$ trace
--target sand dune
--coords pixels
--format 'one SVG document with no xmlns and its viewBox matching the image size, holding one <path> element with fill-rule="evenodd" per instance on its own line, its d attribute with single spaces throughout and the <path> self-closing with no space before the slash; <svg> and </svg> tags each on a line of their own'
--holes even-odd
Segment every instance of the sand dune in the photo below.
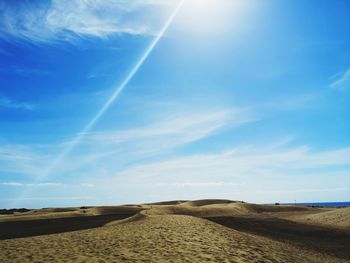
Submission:
<svg viewBox="0 0 350 263">
<path fill-rule="evenodd" d="M 124 261 L 135 262 L 239 262 L 322 262 L 334 262 L 333 258 L 301 250 L 282 243 L 232 230 L 199 218 L 177 215 L 163 215 L 161 216 L 147 216 L 140 220 L 134 220 L 121 224 L 94 229 L 28 238 L 7 240 L 1 242 L 2 262 L 19 262 L 34 261 L 45 262 L 49 261 L 72 262 L 120 262 Z"/>
<path fill-rule="evenodd" d="M 0 262 L 200 262 L 350 262 L 350 234 L 346 224 L 350 209 L 336 209 L 326 210 L 303 207 L 257 205 L 227 200 L 197 200 L 195 201 L 173 201 L 139 205 L 96 207 L 44 210 L 39 210 L 34 213 L 27 212 L 21 216 L 17 215 L 1 216 L 0 230 Z M 324 220 L 338 224 L 344 227 L 334 230 L 318 222 Z M 301 222 L 306 215 L 315 217 L 306 224 Z M 22 235 L 27 231 L 27 237 L 15 238 Z M 47 218 L 50 213 L 55 218 Z M 22 218 L 17 221 L 13 218 Z M 296 222 L 298 216 L 300 221 Z"/>
<path fill-rule="evenodd" d="M 239 201 L 234 201 L 223 199 L 205 199 L 201 200 L 188 201 L 181 203 L 181 205 L 190 206 L 205 206 L 215 204 L 213 205 L 225 204 L 236 203 Z"/>
<path fill-rule="evenodd" d="M 346 207 L 348 208 L 343 208 L 333 209 L 329 211 L 323 211 L 319 213 L 306 214 L 302 215 L 294 215 L 289 217 L 288 219 L 296 221 L 315 225 L 315 224 L 320 225 L 331 226 L 329 227 L 345 228 L 350 230 L 350 207 Z"/>
<path fill-rule="evenodd" d="M 291 212 L 310 211 L 315 211 L 319 210 L 317 208 L 305 207 L 301 206 L 281 205 L 265 205 L 249 204 L 245 204 L 245 206 L 249 211 L 254 213 L 279 212 Z"/>
<path fill-rule="evenodd" d="M 97 215 L 101 215 L 120 214 L 131 214 L 136 213 L 145 209 L 145 207 L 141 206 L 133 205 L 129 205 L 127 206 L 107 206 L 90 208 L 86 209 L 86 211 L 88 214 Z"/>
<path fill-rule="evenodd" d="M 143 205 L 177 205 L 188 201 L 186 200 L 174 200 L 170 201 L 163 201 L 161 202 L 147 203 Z"/>
</svg>

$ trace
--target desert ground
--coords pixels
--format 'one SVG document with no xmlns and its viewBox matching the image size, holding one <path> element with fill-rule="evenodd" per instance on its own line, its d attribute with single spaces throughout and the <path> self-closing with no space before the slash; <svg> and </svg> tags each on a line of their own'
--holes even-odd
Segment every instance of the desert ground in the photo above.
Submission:
<svg viewBox="0 0 350 263">
<path fill-rule="evenodd" d="M 0 216 L 0 262 L 174 262 L 346 262 L 350 262 L 350 208 L 317 208 L 286 205 L 259 205 L 235 201 L 212 200 L 174 201 L 146 204 L 101 207 L 55 208 L 40 209 Z"/>
</svg>

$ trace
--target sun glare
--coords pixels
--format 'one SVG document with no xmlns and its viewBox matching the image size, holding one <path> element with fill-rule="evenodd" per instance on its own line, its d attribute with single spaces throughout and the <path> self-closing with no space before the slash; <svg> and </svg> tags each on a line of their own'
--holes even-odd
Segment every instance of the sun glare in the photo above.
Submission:
<svg viewBox="0 0 350 263">
<path fill-rule="evenodd" d="M 229 30 L 233 25 L 235 19 L 242 13 L 244 5 L 244 1 L 238 0 L 187 0 L 184 4 L 180 15 L 182 19 L 179 19 L 186 30 L 193 31 L 199 33 L 203 33 L 210 34 Z"/>
</svg>

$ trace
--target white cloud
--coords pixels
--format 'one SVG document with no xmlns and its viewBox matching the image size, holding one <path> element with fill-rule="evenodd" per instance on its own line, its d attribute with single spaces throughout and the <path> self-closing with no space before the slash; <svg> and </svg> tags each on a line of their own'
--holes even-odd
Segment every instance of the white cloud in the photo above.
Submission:
<svg viewBox="0 0 350 263">
<path fill-rule="evenodd" d="M 12 182 L 0 182 L 0 186 L 20 187 L 60 187 L 65 186 L 65 184 L 59 183 L 48 182 L 34 183 L 30 183 Z"/>
<path fill-rule="evenodd" d="M 11 70 L 11 72 L 17 73 L 16 74 L 24 77 L 35 76 L 42 76 L 49 75 L 52 73 L 46 70 L 33 68 L 24 68 L 16 67 Z"/>
<path fill-rule="evenodd" d="M 0 185 L 5 186 L 9 186 L 13 187 L 11 186 L 15 187 L 19 186 L 23 186 L 23 184 L 22 183 L 14 182 L 1 182 Z"/>
<path fill-rule="evenodd" d="M 81 184 L 80 185 L 80 186 L 87 187 L 93 187 L 96 185 L 89 183 L 83 183 Z"/>
<path fill-rule="evenodd" d="M 227 195 L 233 194 L 238 195 L 236 194 L 245 195 L 253 195 L 276 194 L 282 197 L 287 194 L 296 194 L 295 196 L 305 193 L 309 195 L 320 193 L 334 192 L 337 193 L 343 192 L 347 193 L 350 189 L 350 187 L 325 187 L 321 188 L 309 188 L 289 189 L 283 189 L 281 190 L 277 188 L 272 190 L 258 190 L 250 191 L 252 190 L 244 191 L 239 191 L 222 193 L 222 194 Z"/>
<path fill-rule="evenodd" d="M 177 148 L 211 136 L 227 128 L 245 124 L 254 120 L 250 113 L 244 110 L 239 110 L 224 109 L 213 111 L 205 111 L 189 114 L 185 116 L 179 113 L 170 117 L 159 119 L 150 124 L 136 128 L 116 131 L 104 131 L 85 134 L 80 144 L 77 148 L 75 154 L 66 158 L 59 167 L 56 167 L 53 173 L 60 174 L 75 171 L 80 168 L 101 166 L 108 167 L 113 166 L 115 170 L 116 168 L 131 162 L 155 156 L 162 156 L 163 154 L 171 152 Z M 28 175 L 39 178 L 51 163 L 53 163 L 57 154 L 70 144 L 70 140 L 68 142 L 52 145 L 6 145 L 0 146 L 0 172 L 14 173 Z M 114 162 L 117 158 L 118 162 Z"/>
<path fill-rule="evenodd" d="M 55 182 L 39 182 L 27 183 L 12 181 L 8 181 L 10 182 L 0 182 L 0 186 L 17 187 L 44 187 L 42 188 L 51 187 L 49 188 L 54 187 L 86 187 L 91 188 L 95 186 L 94 184 L 90 183 L 70 184 Z"/>
<path fill-rule="evenodd" d="M 339 90 L 343 90 L 350 89 L 350 69 L 349 69 L 344 73 L 340 76 L 340 77 L 330 84 L 330 88 Z"/>
<path fill-rule="evenodd" d="M 158 187 L 165 187 L 163 186 L 170 187 L 177 187 L 182 188 L 186 187 L 191 188 L 196 188 L 201 187 L 206 188 L 210 187 L 210 188 L 214 187 L 233 186 L 240 186 L 244 184 L 245 183 L 226 182 L 220 181 L 216 181 L 210 182 L 212 181 L 204 182 L 200 182 L 191 181 L 187 182 L 183 182 L 163 183 L 155 183 L 154 185 Z"/>
<path fill-rule="evenodd" d="M 191 183 L 191 181 L 199 182 L 204 184 L 219 180 L 230 184 L 234 179 L 238 186 L 246 180 L 253 180 L 260 182 L 267 178 L 275 178 L 282 181 L 284 178 L 309 176 L 317 174 L 318 169 L 324 168 L 323 174 L 327 174 L 327 169 L 340 169 L 344 166 L 350 165 L 350 148 L 346 148 L 319 152 L 310 151 L 307 147 L 302 147 L 286 149 L 278 149 L 271 147 L 256 148 L 252 147 L 238 147 L 231 150 L 215 154 L 203 154 L 186 156 L 172 159 L 165 161 L 133 166 L 121 172 L 117 173 L 116 178 L 134 181 L 142 180 L 143 181 L 173 183 L 182 184 Z M 350 174 L 350 170 L 344 170 Z"/>
<path fill-rule="evenodd" d="M 140 199 L 142 194 L 157 192 L 155 199 L 211 197 L 249 199 L 250 193 L 254 193 L 258 196 L 264 195 L 265 200 L 278 200 L 285 193 L 291 201 L 298 193 L 321 193 L 323 189 L 338 189 L 348 187 L 346 179 L 350 173 L 350 148 L 341 148 L 330 150 L 313 150 L 307 146 L 291 147 L 292 135 L 260 146 L 245 145 L 234 147 L 228 144 L 225 151 L 208 154 L 194 154 L 180 155 L 175 151 L 181 147 L 255 120 L 251 111 L 236 109 L 211 110 L 187 114 L 178 111 L 174 114 L 165 114 L 156 120 L 143 126 L 129 129 L 111 131 L 91 132 L 86 134 L 77 149 L 56 168 L 52 176 L 75 174 L 76 178 L 83 178 L 77 185 L 70 185 L 82 191 L 86 190 L 103 195 L 113 194 L 116 188 L 126 192 L 133 188 L 140 192 Z M 0 147 L 0 172 L 20 173 L 40 178 L 39 174 L 54 160 L 56 156 L 69 142 L 48 146 L 31 146 L 9 145 Z M 328 178 L 337 178 L 333 182 Z M 173 195 L 166 195 L 170 191 Z M 336 191 L 329 191 L 335 195 Z"/>
<path fill-rule="evenodd" d="M 11 98 L 0 96 L 0 107 L 12 109 L 32 110 L 36 107 L 34 106 L 36 105 L 28 103 L 24 102 L 19 102 L 9 99 Z"/>
<path fill-rule="evenodd" d="M 169 157 L 162 161 L 156 160 L 143 164 L 138 163 L 130 166 L 121 171 L 101 177 L 96 182 L 96 191 L 107 191 L 113 195 L 112 186 L 126 194 L 133 191 L 135 200 L 161 200 L 215 198 L 223 198 L 256 202 L 267 202 L 283 200 L 283 202 L 291 202 L 296 199 L 300 201 L 316 201 L 345 200 L 350 197 L 347 190 L 350 186 L 348 180 L 350 173 L 350 148 L 346 148 L 323 151 L 313 151 L 306 147 L 291 147 L 287 145 L 276 147 L 276 143 L 273 142 L 260 147 L 244 146 L 231 148 L 230 150 L 209 154 L 195 154 L 179 157 Z"/>
<path fill-rule="evenodd" d="M 244 200 L 258 202 L 277 200 L 291 201 L 295 199 L 306 201 L 324 200 L 328 197 L 321 198 L 323 193 L 328 193 L 332 201 L 339 194 L 344 199 L 347 195 L 350 159 L 350 148 L 316 151 L 304 146 L 292 147 L 288 144 L 277 142 L 272 142 L 260 147 L 247 146 L 234 147 L 222 152 L 207 154 L 195 154 L 179 157 L 165 156 L 162 162 L 158 159 L 148 159 L 132 162 L 144 154 L 137 151 L 137 144 L 135 144 L 135 156 L 125 156 L 132 139 L 127 138 L 125 149 L 122 142 L 110 145 L 111 148 L 121 148 L 120 153 L 102 159 L 100 164 L 98 158 L 93 161 L 92 152 L 70 157 L 66 162 L 61 164 L 65 167 L 58 172 L 79 171 L 76 175 L 84 179 L 78 183 L 56 185 L 57 187 L 65 185 L 67 189 L 75 188 L 84 194 L 87 190 L 100 198 L 117 198 L 116 192 L 123 195 L 133 191 L 137 200 L 156 200 L 180 198 L 184 199 L 207 198 L 224 198 Z M 9 187 L 46 187 L 55 187 L 54 183 L 46 182 L 22 183 L 13 181 L 0 183 Z M 117 169 L 117 163 L 122 162 L 124 157 L 128 164 L 123 170 Z M 165 151 L 159 151 L 157 156 L 162 156 Z M 157 141 L 149 141 L 157 147 Z M 85 169 L 82 173 L 79 169 L 83 167 Z"/>
<path fill-rule="evenodd" d="M 145 142 L 149 140 L 156 142 L 161 142 L 162 146 L 167 148 L 189 143 L 209 136 L 228 126 L 237 126 L 246 124 L 255 120 L 247 110 L 232 110 L 218 110 L 210 112 L 184 113 L 183 114 L 165 118 L 151 125 L 135 129 L 111 132 L 98 132 L 85 134 L 84 139 L 84 143 L 94 145 L 105 145 L 118 144 L 138 140 Z"/>
<path fill-rule="evenodd" d="M 0 145 L 0 172 L 22 174 L 34 176 L 41 173 L 42 169 L 47 165 L 47 162 L 51 160 L 52 157 L 45 151 L 47 151 L 46 147 L 43 148 L 39 146 L 27 145 L 10 144 L 6 145 Z"/>
<path fill-rule="evenodd" d="M 17 3 L 16 5 L 4 3 L 0 6 L 0 31 L 3 36 L 9 36 L 40 43 L 52 41 L 74 41 L 77 37 L 90 36 L 104 38 L 110 35 L 119 33 L 136 34 L 153 34 L 157 27 L 157 17 L 159 17 L 159 9 L 176 1 L 162 1 L 140 0 L 127 1 L 121 0 L 52 0 L 49 2 L 27 2 Z"/>
<path fill-rule="evenodd" d="M 92 73 L 88 75 L 87 78 L 90 79 L 102 78 L 106 77 L 111 76 L 110 74 L 102 73 Z"/>
<path fill-rule="evenodd" d="M 164 154 L 169 153 L 180 147 L 216 134 L 225 129 L 245 124 L 254 120 L 250 113 L 242 110 L 219 110 L 210 112 L 199 112 L 180 116 L 178 115 L 158 120 L 152 124 L 147 125 L 140 128 L 117 131 L 109 131 L 89 133 L 85 134 L 80 146 L 81 156 L 75 156 L 74 161 L 70 162 L 65 161 L 64 165 L 73 169 L 93 163 L 97 165 L 99 160 L 103 160 L 105 166 L 114 163 L 114 167 L 128 163 L 131 161 L 143 160 L 155 156 L 160 156 Z M 118 159 L 118 164 L 115 164 L 115 159 Z"/>
<path fill-rule="evenodd" d="M 14 198 L 2 198 L 3 201 L 18 201 L 35 200 L 73 200 L 88 200 L 95 199 L 95 197 L 87 196 L 68 196 L 62 197 L 64 196 L 60 196 L 54 197 L 46 196 L 44 197 L 32 197 Z"/>
</svg>

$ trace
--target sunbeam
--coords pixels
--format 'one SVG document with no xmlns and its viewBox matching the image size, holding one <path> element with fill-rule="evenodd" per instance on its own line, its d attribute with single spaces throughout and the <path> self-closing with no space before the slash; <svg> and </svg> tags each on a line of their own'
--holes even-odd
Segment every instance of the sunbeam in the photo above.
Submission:
<svg viewBox="0 0 350 263">
<path fill-rule="evenodd" d="M 98 121 L 109 108 L 118 97 L 143 64 L 146 60 L 157 44 L 162 37 L 177 14 L 183 4 L 185 0 L 181 0 L 171 15 L 157 35 L 129 73 L 120 85 L 116 88 L 114 92 L 111 96 L 102 107 L 84 128 L 69 144 L 50 165 L 43 173 L 39 178 L 40 179 L 47 177 L 58 164 L 62 162 L 65 157 L 81 142 L 85 135 Z"/>
<path fill-rule="evenodd" d="M 185 0 L 181 0 L 172 13 L 164 25 L 152 41 L 149 46 L 123 81 L 115 90 L 111 96 L 94 116 L 82 130 L 63 150 L 43 172 L 37 176 L 36 181 L 39 181 L 49 177 L 52 172 L 67 156 L 83 139 L 86 133 L 90 131 L 92 128 L 109 108 L 118 97 L 138 71 L 165 33 L 177 14 L 183 4 Z M 27 192 L 23 192 L 22 197 L 28 194 L 28 190 Z M 12 204 L 14 208 L 17 204 Z"/>
</svg>

